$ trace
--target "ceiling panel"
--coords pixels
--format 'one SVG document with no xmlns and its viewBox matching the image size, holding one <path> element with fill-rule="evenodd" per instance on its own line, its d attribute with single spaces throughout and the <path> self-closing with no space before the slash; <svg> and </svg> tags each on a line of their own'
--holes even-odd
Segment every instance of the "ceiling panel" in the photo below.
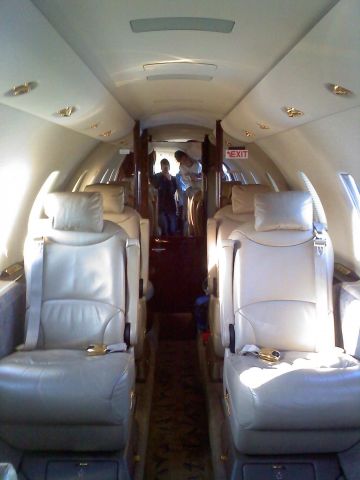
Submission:
<svg viewBox="0 0 360 480">
<path fill-rule="evenodd" d="M 250 130 L 257 134 L 251 140 L 263 138 L 274 134 L 360 105 L 360 0 L 342 0 L 298 43 L 229 114 L 222 122 L 223 128 L 230 134 L 245 141 L 249 140 L 244 134 L 244 130 Z M 346 97 L 333 95 L 327 87 L 328 83 L 339 84 L 353 91 L 353 95 Z M 293 106 L 305 113 L 302 117 L 290 118 L 281 110 L 285 106 Z M 264 123 L 271 127 L 267 130 L 259 129 L 258 123 Z"/>
<path fill-rule="evenodd" d="M 0 84 L 0 102 L 16 109 L 22 110 L 63 126 L 104 141 L 112 141 L 125 135 L 133 127 L 134 121 L 119 103 L 50 24 L 35 6 L 28 0 L 2 0 L 0 4 L 0 63 L 1 67 Z M 37 81 L 38 87 L 26 95 L 14 97 L 5 94 L 9 89 L 27 81 Z M 75 113 L 70 118 L 62 118 L 55 112 L 70 105 L 76 107 Z M 112 135 L 107 138 L 99 137 L 100 132 L 112 130 Z M 89 126 L 98 123 L 98 128 L 93 129 Z"/>
<path fill-rule="evenodd" d="M 265 0 L 227 0 L 221 3 L 216 0 L 185 0 L 181 1 L 157 0 L 147 1 L 101 0 L 33 0 L 55 28 L 128 112 L 135 118 L 151 123 L 151 118 L 159 122 L 162 110 L 158 100 L 170 99 L 174 96 L 196 98 L 204 102 L 208 107 L 207 121 L 213 123 L 214 118 L 223 118 L 304 35 L 336 2 L 335 0 Z M 232 33 L 222 33 L 191 31 L 174 31 L 135 33 L 130 28 L 130 20 L 173 16 L 182 17 L 205 17 L 236 21 Z M 213 64 L 217 66 L 213 80 L 205 82 L 186 80 L 165 80 L 154 82 L 146 80 L 147 74 L 143 67 L 144 63 L 184 61 Z M 167 114 L 162 121 L 167 121 Z"/>
</svg>

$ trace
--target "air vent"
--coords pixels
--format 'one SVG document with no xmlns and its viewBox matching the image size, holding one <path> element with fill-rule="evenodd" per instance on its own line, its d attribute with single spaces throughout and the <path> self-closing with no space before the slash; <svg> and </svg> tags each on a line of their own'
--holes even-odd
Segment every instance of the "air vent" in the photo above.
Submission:
<svg viewBox="0 0 360 480">
<path fill-rule="evenodd" d="M 179 74 L 162 74 L 158 75 L 150 75 L 146 77 L 148 81 L 161 80 L 195 80 L 206 81 L 210 81 L 214 78 L 212 76 L 204 75 Z"/>
<path fill-rule="evenodd" d="M 130 23 L 131 28 L 134 33 L 141 33 L 157 31 L 182 30 L 189 30 L 224 33 L 230 33 L 233 29 L 235 22 L 228 20 L 210 18 L 194 17 L 163 17 L 161 18 L 152 18 L 131 20 Z"/>
<path fill-rule="evenodd" d="M 189 61 L 172 61 L 168 62 L 159 62 L 147 64 L 143 64 L 143 70 L 153 72 L 168 73 L 171 69 L 171 72 L 192 73 L 196 70 L 196 73 L 211 74 L 217 70 L 217 65 L 208 63 L 195 62 Z"/>
</svg>

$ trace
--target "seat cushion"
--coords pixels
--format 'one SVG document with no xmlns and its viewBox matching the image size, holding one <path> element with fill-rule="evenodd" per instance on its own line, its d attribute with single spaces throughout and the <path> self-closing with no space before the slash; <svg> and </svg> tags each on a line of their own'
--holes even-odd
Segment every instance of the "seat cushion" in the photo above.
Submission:
<svg viewBox="0 0 360 480">
<path fill-rule="evenodd" d="M 360 362 L 336 349 L 332 352 L 326 354 L 303 352 L 285 352 L 281 354 L 281 360 L 274 364 L 267 363 L 253 356 L 229 355 L 225 360 L 224 374 L 226 390 L 229 394 L 230 418 L 234 441 L 238 449 L 242 450 L 244 434 L 249 431 L 277 432 L 282 431 L 294 431 L 300 432 L 317 430 L 325 431 L 360 430 Z M 312 445 L 312 451 L 330 451 L 338 448 L 332 444 L 327 450 L 326 440 L 320 445 Z M 345 437 L 338 434 L 340 449 L 348 448 Z M 276 452 L 275 437 L 269 437 L 275 452 Z M 289 453 L 293 453 L 289 444 Z M 312 442 L 307 438 L 306 443 Z"/>
<path fill-rule="evenodd" d="M 0 423 L 10 424 L 55 425 L 123 425 L 126 429 L 130 413 L 131 393 L 134 387 L 134 363 L 133 354 L 121 352 L 91 357 L 82 351 L 72 350 L 36 350 L 29 352 L 18 352 L 0 360 Z"/>
</svg>

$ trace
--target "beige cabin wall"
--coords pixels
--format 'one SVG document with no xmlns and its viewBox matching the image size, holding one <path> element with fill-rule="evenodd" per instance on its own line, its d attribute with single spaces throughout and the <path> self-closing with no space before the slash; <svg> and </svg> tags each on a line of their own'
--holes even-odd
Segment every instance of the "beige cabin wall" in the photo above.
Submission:
<svg viewBox="0 0 360 480">
<path fill-rule="evenodd" d="M 263 151 L 269 155 L 284 175 L 289 185 L 294 189 L 304 189 L 297 172 L 302 170 L 309 177 L 321 199 L 327 216 L 329 230 L 334 246 L 336 260 L 341 262 L 351 267 L 360 275 L 360 228 L 356 228 L 359 224 L 359 218 L 357 213 L 353 211 L 338 174 L 343 171 L 352 174 L 356 182 L 360 186 L 360 108 L 356 107 L 333 115 L 266 138 L 256 142 Z"/>
<path fill-rule="evenodd" d="M 94 148 L 98 142 L 88 137 L 34 116 L 0 104 L 0 237 L 0 271 L 13 263 L 23 259 L 23 245 L 26 234 L 30 210 L 39 191 L 45 181 L 53 171 L 60 171 L 53 189 L 62 189 L 64 185 L 73 174 L 75 168 Z"/>
<path fill-rule="evenodd" d="M 116 163 L 120 164 L 121 159 L 125 156 L 119 154 L 119 146 L 113 144 L 101 143 L 81 162 L 76 171 L 69 180 L 67 188 L 69 190 L 73 190 L 75 186 L 77 191 L 82 191 L 88 185 L 94 183 L 99 175 L 104 173 L 110 164 Z"/>
</svg>

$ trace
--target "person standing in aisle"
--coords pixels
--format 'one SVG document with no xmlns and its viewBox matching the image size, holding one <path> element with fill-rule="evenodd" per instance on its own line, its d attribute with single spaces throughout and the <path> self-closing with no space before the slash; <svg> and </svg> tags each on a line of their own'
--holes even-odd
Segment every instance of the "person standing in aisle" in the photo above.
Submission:
<svg viewBox="0 0 360 480">
<path fill-rule="evenodd" d="M 154 175 L 152 182 L 154 186 L 158 191 L 158 204 L 159 224 L 162 236 L 174 235 L 176 232 L 177 223 L 176 214 L 176 209 L 175 194 L 177 189 L 176 178 L 170 174 L 170 162 L 165 158 L 163 158 L 160 163 L 161 167 L 161 172 Z"/>
</svg>

